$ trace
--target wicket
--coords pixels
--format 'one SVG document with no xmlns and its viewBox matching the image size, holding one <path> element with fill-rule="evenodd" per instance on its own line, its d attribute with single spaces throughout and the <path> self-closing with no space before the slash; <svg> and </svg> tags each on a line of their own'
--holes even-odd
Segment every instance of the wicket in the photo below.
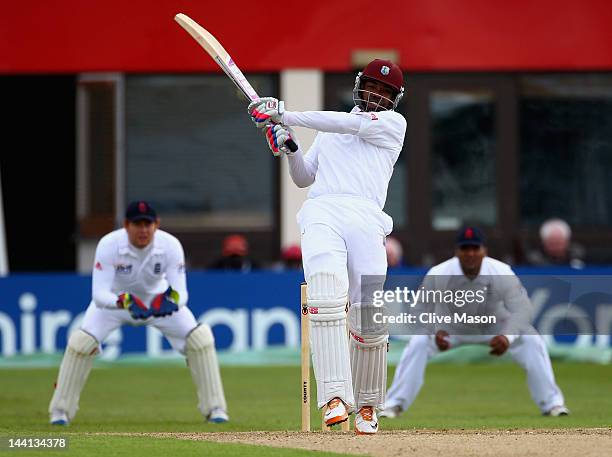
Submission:
<svg viewBox="0 0 612 457">
<path fill-rule="evenodd" d="M 311 431 L 310 416 L 310 395 L 311 391 L 310 374 L 310 337 L 309 314 L 307 302 L 307 284 L 302 282 L 300 291 L 301 301 L 301 394 L 302 398 L 301 421 L 301 431 Z M 326 426 L 324 419 L 326 408 L 322 409 L 321 431 L 330 431 L 331 427 Z M 341 431 L 350 431 L 350 419 L 341 424 Z"/>
</svg>

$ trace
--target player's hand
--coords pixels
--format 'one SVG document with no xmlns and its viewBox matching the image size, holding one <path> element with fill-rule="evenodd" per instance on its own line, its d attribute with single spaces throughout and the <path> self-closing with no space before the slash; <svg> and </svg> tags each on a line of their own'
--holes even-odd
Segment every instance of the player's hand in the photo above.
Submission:
<svg viewBox="0 0 612 457">
<path fill-rule="evenodd" d="M 258 128 L 263 128 L 271 124 L 278 124 L 282 123 L 282 118 L 284 111 L 284 102 L 272 97 L 264 97 L 250 103 L 247 110 L 252 120 Z"/>
<path fill-rule="evenodd" d="M 154 297 L 151 303 L 151 312 L 154 317 L 162 317 L 171 315 L 174 312 L 178 310 L 178 306 L 179 296 L 178 292 L 174 290 L 169 286 L 165 292 Z"/>
<path fill-rule="evenodd" d="M 297 143 L 297 140 L 293 131 L 290 127 L 284 126 L 279 124 L 266 126 L 263 132 L 266 137 L 267 142 L 274 156 L 281 156 L 283 153 L 287 155 L 293 155 L 294 153 L 286 146 L 286 142 L 291 139 Z"/>
<path fill-rule="evenodd" d="M 143 320 L 148 318 L 152 315 L 151 310 L 146 307 L 140 298 L 132 294 L 127 293 L 123 293 L 118 296 L 117 305 L 119 308 L 128 310 L 133 318 L 138 320 L 143 318 Z"/>
<path fill-rule="evenodd" d="M 490 354 L 500 356 L 505 353 L 508 348 L 510 344 L 508 338 L 503 335 L 497 335 L 490 340 L 489 344 L 491 348 Z"/>
<path fill-rule="evenodd" d="M 444 351 L 450 348 L 450 344 L 448 340 L 449 334 L 445 331 L 441 330 L 437 331 L 435 337 L 435 342 L 437 346 L 440 351 Z"/>
</svg>

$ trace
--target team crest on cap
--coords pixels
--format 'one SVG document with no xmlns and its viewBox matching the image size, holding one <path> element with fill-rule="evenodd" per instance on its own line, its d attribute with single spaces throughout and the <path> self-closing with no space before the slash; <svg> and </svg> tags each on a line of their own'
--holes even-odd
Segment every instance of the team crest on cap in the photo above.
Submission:
<svg viewBox="0 0 612 457">
<path fill-rule="evenodd" d="M 390 72 L 390 70 L 388 66 L 382 66 L 380 71 L 382 75 L 387 76 Z"/>
</svg>

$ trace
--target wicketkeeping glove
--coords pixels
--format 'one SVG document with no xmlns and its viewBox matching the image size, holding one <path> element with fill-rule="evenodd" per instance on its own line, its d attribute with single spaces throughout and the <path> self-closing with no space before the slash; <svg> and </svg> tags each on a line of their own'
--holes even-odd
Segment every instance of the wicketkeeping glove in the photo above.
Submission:
<svg viewBox="0 0 612 457">
<path fill-rule="evenodd" d="M 117 304 L 118 308 L 126 309 L 130 312 L 131 316 L 135 319 L 147 319 L 152 315 L 151 310 L 146 307 L 140 298 L 132 294 L 127 293 L 123 293 L 118 296 Z"/>
<path fill-rule="evenodd" d="M 293 130 L 289 127 L 278 124 L 267 126 L 263 131 L 266 137 L 267 142 L 273 154 L 277 157 L 283 154 L 290 155 L 295 154 L 286 146 L 287 141 L 292 140 L 297 143 L 297 139 Z"/>
<path fill-rule="evenodd" d="M 284 102 L 272 97 L 264 97 L 250 103 L 247 110 L 252 120 L 258 128 L 263 128 L 271 124 L 278 124 L 282 123 L 282 118 L 284 111 Z"/>
<path fill-rule="evenodd" d="M 174 312 L 178 310 L 179 293 L 170 287 L 165 291 L 165 292 L 154 297 L 151 303 L 151 312 L 154 317 L 162 317 L 171 315 Z"/>
</svg>

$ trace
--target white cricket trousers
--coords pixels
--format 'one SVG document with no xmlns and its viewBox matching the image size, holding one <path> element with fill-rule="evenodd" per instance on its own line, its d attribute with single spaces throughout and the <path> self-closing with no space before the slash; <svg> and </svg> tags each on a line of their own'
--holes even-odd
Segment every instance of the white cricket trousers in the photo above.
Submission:
<svg viewBox="0 0 612 457">
<path fill-rule="evenodd" d="M 537 334 L 518 336 L 508 349 L 513 360 L 526 371 L 528 387 L 532 398 L 542 413 L 549 411 L 553 406 L 564 405 L 564 399 L 561 391 L 556 383 L 548 352 L 543 338 Z M 399 405 L 404 412 L 413 403 L 423 384 L 426 366 L 429 359 L 440 352 L 435 343 L 435 337 L 431 335 L 414 335 L 410 340 L 403 352 L 399 363 L 396 369 L 392 385 L 389 389 L 385 404 L 386 409 Z M 466 344 L 487 344 L 493 336 L 481 335 L 452 335 L 450 338 L 451 348 Z"/>
<path fill-rule="evenodd" d="M 374 276 L 374 282 L 383 286 L 387 265 L 384 243 L 386 235 L 391 228 L 392 220 L 373 203 L 360 198 L 343 196 L 324 196 L 307 200 L 298 214 L 302 237 L 302 256 L 305 278 L 309 285 L 309 309 L 312 302 L 316 303 L 317 316 L 311 318 L 311 338 L 312 356 L 317 387 L 317 405 L 321 407 L 333 398 L 338 397 L 351 407 L 373 406 L 380 408 L 384 403 L 386 380 L 386 334 L 378 335 L 377 348 L 369 345 L 359 319 L 362 305 L 361 288 L 363 276 Z M 350 303 L 348 323 L 352 336 L 347 342 L 345 307 L 347 296 Z"/>
<path fill-rule="evenodd" d="M 392 219 L 370 202 L 361 198 L 346 196 L 322 196 L 307 200 L 298 214 L 298 220 L 302 235 L 301 245 L 304 274 L 306 280 L 314 274 L 319 272 L 334 273 L 349 285 L 348 295 L 350 303 L 361 303 L 361 276 L 366 275 L 386 275 L 387 266 L 386 251 L 384 246 L 385 238 L 392 228 Z"/>
<path fill-rule="evenodd" d="M 133 319 L 128 310 L 99 308 L 92 301 L 86 311 L 81 327 L 86 332 L 95 338 L 101 344 L 112 331 L 124 325 L 139 326 L 145 326 L 150 325 L 156 327 L 167 339 L 173 348 L 182 354 L 185 354 L 185 345 L 187 336 L 198 324 L 191 310 L 187 307 L 183 306 L 169 316 L 139 320 Z"/>
</svg>

